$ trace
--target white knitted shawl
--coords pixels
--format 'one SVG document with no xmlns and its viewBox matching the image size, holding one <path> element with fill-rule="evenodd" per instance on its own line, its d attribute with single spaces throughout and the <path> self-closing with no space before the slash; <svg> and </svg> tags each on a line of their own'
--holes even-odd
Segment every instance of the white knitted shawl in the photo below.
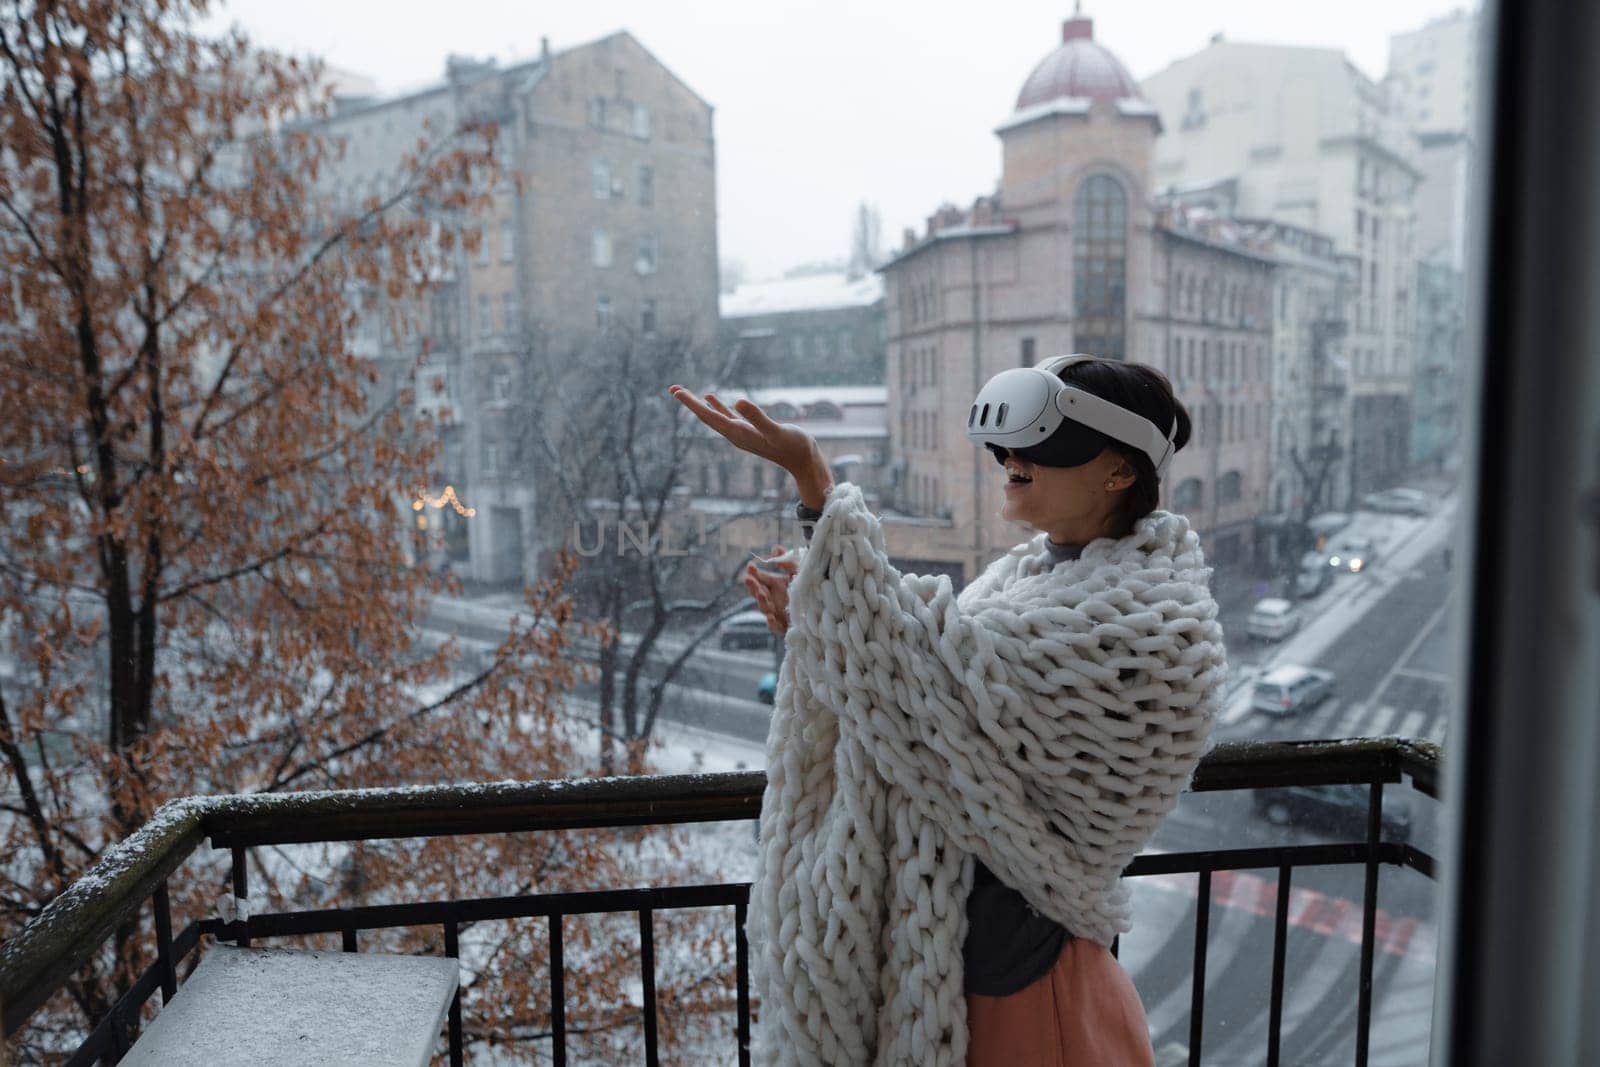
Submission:
<svg viewBox="0 0 1600 1067">
<path fill-rule="evenodd" d="M 1129 926 L 1129 902 L 1119 876 L 1172 809 L 1204 750 L 1221 694 L 1226 655 L 1197 535 L 1183 516 L 1155 511 L 1124 538 L 1093 540 L 1076 560 L 1050 565 L 1042 532 L 1000 557 L 956 597 L 948 577 L 901 574 L 887 561 L 879 523 L 850 481 L 832 486 L 809 546 L 789 554 L 799 562 L 789 593 L 789 624 L 769 737 L 758 863 L 746 924 L 759 1014 L 751 1052 L 759 1065 L 963 1067 L 968 1049 L 961 953 L 975 857 L 1071 934 L 1107 945 Z"/>
</svg>

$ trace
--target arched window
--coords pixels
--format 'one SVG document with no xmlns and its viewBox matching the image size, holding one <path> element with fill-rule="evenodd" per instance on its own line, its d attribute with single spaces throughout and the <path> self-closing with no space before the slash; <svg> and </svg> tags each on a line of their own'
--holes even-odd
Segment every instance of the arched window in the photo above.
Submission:
<svg viewBox="0 0 1600 1067">
<path fill-rule="evenodd" d="M 1235 503 L 1242 497 L 1242 473 L 1236 470 L 1225 472 L 1219 479 L 1217 486 L 1218 504 L 1228 504 Z"/>
<path fill-rule="evenodd" d="M 805 415 L 808 419 L 827 420 L 840 420 L 844 417 L 842 411 L 838 406 L 827 400 L 818 400 L 806 406 Z"/>
<path fill-rule="evenodd" d="M 1075 347 L 1078 351 L 1109 358 L 1125 358 L 1125 320 L 1127 197 L 1121 185 L 1108 174 L 1091 175 L 1079 187 L 1074 198 L 1074 285 Z"/>
<path fill-rule="evenodd" d="M 1203 493 L 1202 482 L 1196 478 L 1189 478 L 1178 484 L 1173 495 L 1173 506 L 1176 511 L 1183 512 L 1193 510 L 1200 506 Z"/>
</svg>

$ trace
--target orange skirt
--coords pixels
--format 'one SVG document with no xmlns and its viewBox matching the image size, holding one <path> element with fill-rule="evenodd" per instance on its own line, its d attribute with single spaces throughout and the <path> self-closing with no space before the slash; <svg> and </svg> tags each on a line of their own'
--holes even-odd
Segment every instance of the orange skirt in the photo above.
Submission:
<svg viewBox="0 0 1600 1067">
<path fill-rule="evenodd" d="M 1105 947 L 1081 938 L 1068 941 L 1053 969 L 1027 987 L 1009 996 L 966 996 L 969 1037 L 968 1067 L 1154 1067 L 1154 1054 L 1143 1006 L 1131 978 Z"/>
</svg>

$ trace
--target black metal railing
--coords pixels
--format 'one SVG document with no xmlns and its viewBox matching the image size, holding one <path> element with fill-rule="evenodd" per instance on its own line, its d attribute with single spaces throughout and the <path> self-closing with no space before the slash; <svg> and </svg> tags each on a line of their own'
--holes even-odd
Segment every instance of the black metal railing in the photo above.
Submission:
<svg viewBox="0 0 1600 1067">
<path fill-rule="evenodd" d="M 338 932 L 345 951 L 357 951 L 361 930 L 441 927 L 446 956 L 455 957 L 463 923 L 543 917 L 548 928 L 552 1049 L 557 1065 L 566 1061 L 563 919 L 574 916 L 635 912 L 639 919 L 645 1057 L 653 1065 L 657 1057 L 653 915 L 672 908 L 731 908 L 736 940 L 736 1025 L 739 1063 L 749 1064 L 749 949 L 743 936 L 749 883 L 665 887 L 430 901 L 294 912 L 200 919 L 172 934 L 167 880 L 203 842 L 231 852 L 233 894 L 247 905 L 249 850 L 266 845 L 756 820 L 766 782 L 762 771 L 713 774 L 195 798 L 168 803 L 138 833 L 110 849 L 92 870 L 0 949 L 0 997 L 7 1040 L 103 946 L 114 930 L 150 902 L 156 958 L 71 1055 L 71 1065 L 119 1060 L 128 1050 L 133 1023 L 158 988 L 165 1005 L 178 990 L 177 969 L 206 935 L 248 946 L 254 939 Z M 1438 748 L 1425 742 L 1382 738 L 1338 741 L 1223 742 L 1204 758 L 1193 779 L 1194 792 L 1356 783 L 1371 787 L 1363 841 L 1140 855 L 1126 871 L 1128 877 L 1189 873 L 1198 875 L 1188 1062 L 1200 1065 L 1212 879 L 1217 872 L 1267 868 L 1278 872 L 1266 1063 L 1278 1064 L 1291 876 L 1296 867 L 1365 865 L 1357 1014 L 1356 1064 L 1365 1067 L 1369 1046 L 1379 866 L 1409 867 L 1432 879 L 1435 860 L 1412 844 L 1382 840 L 1382 788 L 1409 779 L 1411 787 L 1437 800 Z M 460 992 L 448 1012 L 450 1063 L 464 1062 Z"/>
</svg>

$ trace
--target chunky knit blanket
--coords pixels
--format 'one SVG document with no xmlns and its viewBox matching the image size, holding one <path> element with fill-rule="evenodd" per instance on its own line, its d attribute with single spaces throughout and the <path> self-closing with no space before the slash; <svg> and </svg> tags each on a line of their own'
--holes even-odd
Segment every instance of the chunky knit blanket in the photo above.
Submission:
<svg viewBox="0 0 1600 1067">
<path fill-rule="evenodd" d="M 758 866 L 747 918 L 753 989 L 760 1000 L 753 1059 L 762 1065 L 962 1067 L 968 1050 L 961 953 L 975 857 L 1071 934 L 1107 945 L 1129 927 L 1129 900 L 1119 874 L 1149 840 L 1191 779 L 1221 700 L 1226 655 L 1198 539 L 1182 515 L 1153 512 L 1126 538 L 1093 540 L 1077 560 L 1051 565 L 1042 532 L 1000 557 L 956 597 L 948 577 L 901 574 L 887 561 L 880 526 L 853 483 L 832 486 L 810 544 L 788 554 L 799 563 L 789 591 L 790 617 L 769 738 Z"/>
</svg>

